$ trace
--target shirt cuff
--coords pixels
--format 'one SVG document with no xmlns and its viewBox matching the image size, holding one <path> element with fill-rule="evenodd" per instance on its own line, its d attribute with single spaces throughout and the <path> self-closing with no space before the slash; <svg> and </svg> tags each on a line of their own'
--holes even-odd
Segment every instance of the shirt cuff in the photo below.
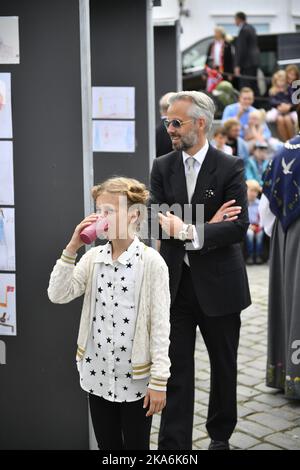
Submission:
<svg viewBox="0 0 300 470">
<path fill-rule="evenodd" d="M 62 254 L 60 259 L 64 262 L 68 264 L 75 265 L 75 261 L 77 256 L 77 253 L 76 255 L 70 254 L 67 250 L 63 250 Z"/>
<path fill-rule="evenodd" d="M 193 234 L 193 240 L 191 240 L 193 245 L 195 249 L 199 249 L 200 247 L 199 239 L 197 231 L 195 225 L 192 226 Z"/>
</svg>

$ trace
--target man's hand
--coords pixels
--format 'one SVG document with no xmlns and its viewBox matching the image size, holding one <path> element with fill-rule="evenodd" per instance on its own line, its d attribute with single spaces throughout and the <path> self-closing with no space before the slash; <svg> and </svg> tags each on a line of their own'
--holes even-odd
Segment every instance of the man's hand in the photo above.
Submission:
<svg viewBox="0 0 300 470">
<path fill-rule="evenodd" d="M 146 417 L 152 416 L 153 414 L 158 413 L 163 410 L 163 409 L 166 405 L 166 392 L 157 391 L 152 389 L 148 388 L 147 393 L 144 399 L 144 401 L 143 408 L 147 408 L 149 405 L 149 408 L 146 414 Z"/>
<path fill-rule="evenodd" d="M 166 216 L 161 213 L 158 214 L 159 218 L 159 222 L 162 228 L 168 235 L 172 237 L 177 238 L 179 233 L 183 228 L 183 221 L 177 216 L 172 214 L 168 211 L 167 213 L 166 211 Z"/>
<path fill-rule="evenodd" d="M 232 200 L 223 204 L 213 217 L 209 222 L 210 223 L 228 222 L 236 220 L 241 211 L 241 207 L 239 206 L 233 206 L 233 205 L 236 201 L 237 200 Z M 224 219 L 224 218 L 225 213 L 228 217 Z"/>
</svg>

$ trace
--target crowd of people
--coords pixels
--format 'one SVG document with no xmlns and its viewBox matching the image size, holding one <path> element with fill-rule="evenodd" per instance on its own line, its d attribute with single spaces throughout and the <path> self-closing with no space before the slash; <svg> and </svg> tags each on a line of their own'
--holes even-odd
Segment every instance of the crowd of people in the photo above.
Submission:
<svg viewBox="0 0 300 470">
<path fill-rule="evenodd" d="M 249 191 L 249 214 L 251 210 L 251 218 L 257 221 L 250 224 L 245 241 L 245 255 L 247 264 L 260 264 L 266 261 L 268 257 L 268 248 L 264 249 L 264 232 L 259 218 L 257 201 L 260 197 L 263 183 L 263 176 L 268 165 L 278 150 L 283 147 L 284 143 L 295 135 L 298 125 L 296 105 L 293 101 L 294 84 L 300 77 L 299 68 L 295 65 L 291 64 L 284 69 L 276 71 L 272 78 L 272 85 L 269 91 L 269 110 L 257 109 L 254 105 L 256 87 L 251 86 L 244 86 L 239 90 L 238 101 L 225 106 L 220 126 L 215 129 L 211 138 L 210 143 L 216 148 L 228 154 L 242 158 L 244 162 L 244 172 Z M 208 48 L 207 64 L 225 74 L 227 79 L 231 79 L 234 72 L 234 58 L 225 37 L 225 31 L 220 27 L 215 27 L 215 39 Z M 164 123 L 168 107 L 168 101 L 173 93 L 168 93 L 162 97 L 160 102 L 161 120 L 156 132 L 157 156 L 163 155 L 172 151 L 172 144 L 164 127 Z M 244 19 L 241 30 L 247 26 L 247 35 L 250 26 L 246 23 L 246 17 L 242 15 Z M 246 72 L 242 67 L 243 73 L 251 73 L 248 68 Z M 257 195 L 253 201 L 254 191 Z M 250 27 L 252 37 L 254 33 Z"/>
</svg>

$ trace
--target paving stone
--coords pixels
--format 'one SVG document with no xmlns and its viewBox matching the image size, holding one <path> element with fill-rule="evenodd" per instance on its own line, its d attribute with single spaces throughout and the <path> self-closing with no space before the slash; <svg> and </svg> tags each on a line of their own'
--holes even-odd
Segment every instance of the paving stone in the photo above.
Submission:
<svg viewBox="0 0 300 470">
<path fill-rule="evenodd" d="M 275 433 L 265 438 L 266 441 L 288 450 L 300 450 L 300 443 L 299 439 L 293 439 L 291 436 L 284 433 Z"/>
<path fill-rule="evenodd" d="M 259 441 L 255 438 L 247 434 L 239 432 L 234 432 L 230 440 L 230 443 L 235 447 L 239 449 L 247 449 L 259 443 Z"/>
<path fill-rule="evenodd" d="M 270 434 L 274 432 L 273 431 L 272 429 L 257 423 L 244 419 L 238 423 L 237 430 L 253 436 L 257 438 L 260 438 Z"/>
<path fill-rule="evenodd" d="M 266 443 L 262 443 L 257 445 L 253 447 L 252 446 L 250 450 L 282 450 L 282 449 L 273 445 Z"/>
<path fill-rule="evenodd" d="M 270 428 L 275 432 L 284 430 L 288 430 L 292 426 L 291 422 L 273 415 L 269 413 L 256 413 L 247 417 L 247 419 L 266 426 Z"/>
</svg>

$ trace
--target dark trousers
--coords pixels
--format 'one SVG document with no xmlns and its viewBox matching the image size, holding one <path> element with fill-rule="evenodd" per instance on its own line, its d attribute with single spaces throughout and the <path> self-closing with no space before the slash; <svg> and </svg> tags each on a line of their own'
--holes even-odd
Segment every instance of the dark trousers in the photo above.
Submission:
<svg viewBox="0 0 300 470">
<path fill-rule="evenodd" d="M 182 277 L 176 298 L 172 306 L 170 319 L 171 323 L 170 344 L 171 376 L 168 382 L 167 393 L 167 404 L 162 413 L 159 441 L 159 450 L 192 450 L 192 439 L 194 404 L 194 361 L 196 330 L 198 325 L 209 354 L 211 369 L 210 392 L 208 415 L 206 426 L 211 439 L 224 441 L 229 439 L 235 427 L 237 420 L 236 386 L 237 382 L 237 353 L 239 340 L 240 322 L 240 313 L 235 313 L 223 316 L 210 317 L 203 313 L 198 303 L 193 284 L 189 267 L 183 262 Z"/>
<path fill-rule="evenodd" d="M 142 408 L 144 399 L 132 402 L 125 402 L 119 403 L 115 402 L 111 402 L 95 395 L 89 394 L 89 400 L 92 422 L 98 446 L 100 450 L 149 450 L 151 425 L 152 421 L 152 417 L 146 417 L 147 410 Z"/>
<path fill-rule="evenodd" d="M 255 96 L 256 96 L 260 95 L 259 94 L 256 75 L 257 77 L 257 71 L 258 67 L 256 66 L 253 66 L 249 67 L 242 67 L 240 72 L 242 76 L 241 78 L 240 76 L 239 83 L 239 89 L 243 88 L 244 87 L 250 87 L 253 91 Z M 244 79 L 243 75 L 246 75 Z M 254 77 L 252 78 L 246 78 L 248 77 Z"/>
</svg>

